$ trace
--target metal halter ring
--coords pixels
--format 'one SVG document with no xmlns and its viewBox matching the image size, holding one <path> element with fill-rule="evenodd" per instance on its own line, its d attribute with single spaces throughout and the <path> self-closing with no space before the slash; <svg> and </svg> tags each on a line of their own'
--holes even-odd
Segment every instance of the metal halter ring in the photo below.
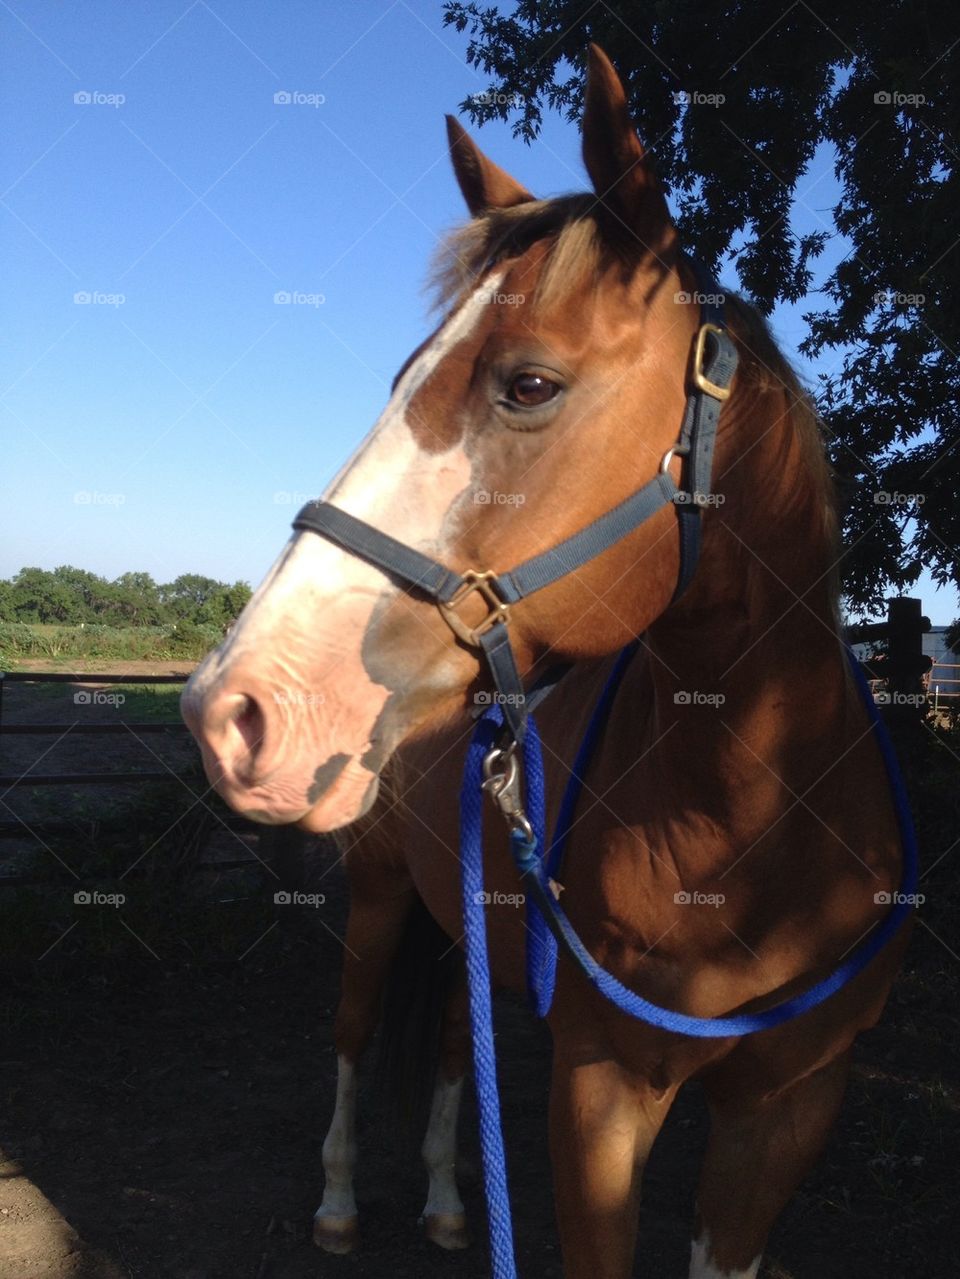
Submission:
<svg viewBox="0 0 960 1279">
<path fill-rule="evenodd" d="M 666 451 L 661 459 L 659 466 L 659 473 L 663 475 L 667 474 L 672 460 L 675 456 L 680 457 L 686 457 L 689 453 L 689 446 L 678 442 L 672 446 Z"/>
<path fill-rule="evenodd" d="M 444 619 L 456 635 L 465 643 L 475 648 L 480 646 L 480 637 L 498 622 L 508 623 L 509 617 L 509 607 L 495 591 L 496 574 L 491 571 L 478 571 L 470 569 L 462 574 L 463 582 L 449 601 L 438 600 L 437 604 Z M 465 623 L 456 612 L 457 607 L 474 592 L 480 593 L 488 608 L 488 614 L 478 625 L 472 628 Z"/>
</svg>

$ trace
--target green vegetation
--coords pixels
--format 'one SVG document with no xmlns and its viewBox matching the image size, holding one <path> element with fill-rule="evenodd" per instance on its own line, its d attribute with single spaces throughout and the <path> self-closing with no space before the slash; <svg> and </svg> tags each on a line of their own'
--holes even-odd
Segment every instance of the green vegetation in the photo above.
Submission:
<svg viewBox="0 0 960 1279">
<path fill-rule="evenodd" d="M 146 723 L 180 723 L 179 700 L 182 686 L 178 684 L 164 684 L 154 685 L 144 681 L 144 684 L 123 684 L 110 687 L 111 693 L 122 696 L 123 700 L 119 705 L 117 718 L 127 722 Z M 60 683 L 38 683 L 30 685 L 30 698 L 35 701 L 63 703 L 65 699 L 69 701 L 75 692 L 76 685 Z"/>
<path fill-rule="evenodd" d="M 115 628 L 180 628 L 184 625 L 217 628 L 221 633 L 239 614 L 252 593 L 247 582 L 228 584 L 198 574 L 183 574 L 169 584 L 157 584 L 149 573 L 127 572 L 113 581 L 71 566 L 61 566 L 51 571 L 33 567 L 25 567 L 11 579 L 0 581 L 0 623 L 49 624 L 78 627 L 96 625 Z"/>
<path fill-rule="evenodd" d="M 170 584 L 157 584 L 148 573 L 127 572 L 113 581 L 68 565 L 50 571 L 27 566 L 9 580 L 0 580 L 0 668 L 13 669 L 36 658 L 149 660 L 198 659 L 218 643 L 252 594 L 246 582 L 229 584 L 196 574 L 183 574 Z"/>
</svg>

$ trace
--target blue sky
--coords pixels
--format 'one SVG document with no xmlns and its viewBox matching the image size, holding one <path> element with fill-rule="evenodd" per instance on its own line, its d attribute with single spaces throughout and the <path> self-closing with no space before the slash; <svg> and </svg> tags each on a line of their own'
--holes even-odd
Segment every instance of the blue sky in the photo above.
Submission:
<svg viewBox="0 0 960 1279">
<path fill-rule="evenodd" d="M 316 493 L 376 418 L 396 368 L 427 331 L 424 271 L 438 237 L 464 215 L 446 155 L 443 114 L 488 83 L 465 63 L 466 38 L 442 27 L 440 0 L 371 0 L 342 6 L 290 1 L 268 5 L 180 0 L 135 6 L 117 1 L 77 6 L 19 3 L 3 7 L 5 144 L 2 155 L 4 266 L 10 340 L 0 356 L 4 443 L 4 524 L 0 577 L 28 565 L 75 564 L 110 577 L 137 568 L 164 582 L 187 570 L 256 583 L 280 549 L 296 506 Z M 478 131 L 483 147 L 542 196 L 583 186 L 578 131 L 554 115 L 532 149 L 512 139 L 507 125 L 491 124 Z M 801 227 L 833 203 L 833 180 L 822 157 L 811 173 Z M 935 622 L 950 621 L 959 611 L 953 591 L 936 596 L 927 582 L 920 591 Z M 791 354 L 804 331 L 798 315 L 785 308 L 775 318 L 777 332 Z M 302 296 L 296 304 L 276 305 L 278 291 Z"/>
</svg>

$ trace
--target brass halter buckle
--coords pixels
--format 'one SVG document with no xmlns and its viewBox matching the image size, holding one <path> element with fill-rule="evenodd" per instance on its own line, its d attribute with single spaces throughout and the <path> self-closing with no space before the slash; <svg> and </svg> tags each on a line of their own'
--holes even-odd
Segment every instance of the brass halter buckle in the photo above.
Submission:
<svg viewBox="0 0 960 1279">
<path fill-rule="evenodd" d="M 726 401 L 731 393 L 731 388 L 719 386 L 708 379 L 703 370 L 703 365 L 707 335 L 711 333 L 722 337 L 724 329 L 706 322 L 701 325 L 697 335 L 694 353 L 693 366 L 693 380 L 699 390 L 722 402 Z"/>
<path fill-rule="evenodd" d="M 509 617 L 509 607 L 498 595 L 495 588 L 496 574 L 491 571 L 466 570 L 462 575 L 464 581 L 448 602 L 438 601 L 438 606 L 444 619 L 458 638 L 472 647 L 480 647 L 480 637 L 498 622 L 508 623 Z M 474 592 L 479 593 L 489 608 L 488 614 L 477 626 L 470 628 L 455 610 Z"/>
</svg>

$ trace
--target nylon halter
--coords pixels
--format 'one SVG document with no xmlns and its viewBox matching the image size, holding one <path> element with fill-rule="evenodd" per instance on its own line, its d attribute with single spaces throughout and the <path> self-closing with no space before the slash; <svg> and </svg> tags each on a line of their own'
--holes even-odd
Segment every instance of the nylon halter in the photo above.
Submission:
<svg viewBox="0 0 960 1279">
<path fill-rule="evenodd" d="M 293 529 L 316 533 L 376 567 L 413 590 L 434 600 L 443 618 L 458 639 L 486 660 L 512 742 L 523 743 L 531 704 L 519 673 L 509 635 L 510 609 L 515 604 L 588 563 L 637 528 L 666 505 L 676 506 L 680 540 L 680 566 L 674 600 L 684 591 L 695 573 L 700 551 L 702 507 L 708 503 L 717 425 L 737 364 L 737 353 L 726 329 L 718 285 L 697 266 L 701 303 L 699 328 L 694 342 L 690 374 L 691 385 L 677 440 L 663 456 L 656 474 L 626 500 L 560 543 L 503 573 L 486 568 L 457 572 L 326 501 L 309 501 L 294 518 Z M 487 615 L 471 628 L 459 614 L 461 605 L 477 593 L 487 606 Z M 677 486 L 668 469 L 673 456 L 683 458 L 684 488 Z M 555 676 L 543 685 L 544 692 L 557 681 Z"/>
</svg>

